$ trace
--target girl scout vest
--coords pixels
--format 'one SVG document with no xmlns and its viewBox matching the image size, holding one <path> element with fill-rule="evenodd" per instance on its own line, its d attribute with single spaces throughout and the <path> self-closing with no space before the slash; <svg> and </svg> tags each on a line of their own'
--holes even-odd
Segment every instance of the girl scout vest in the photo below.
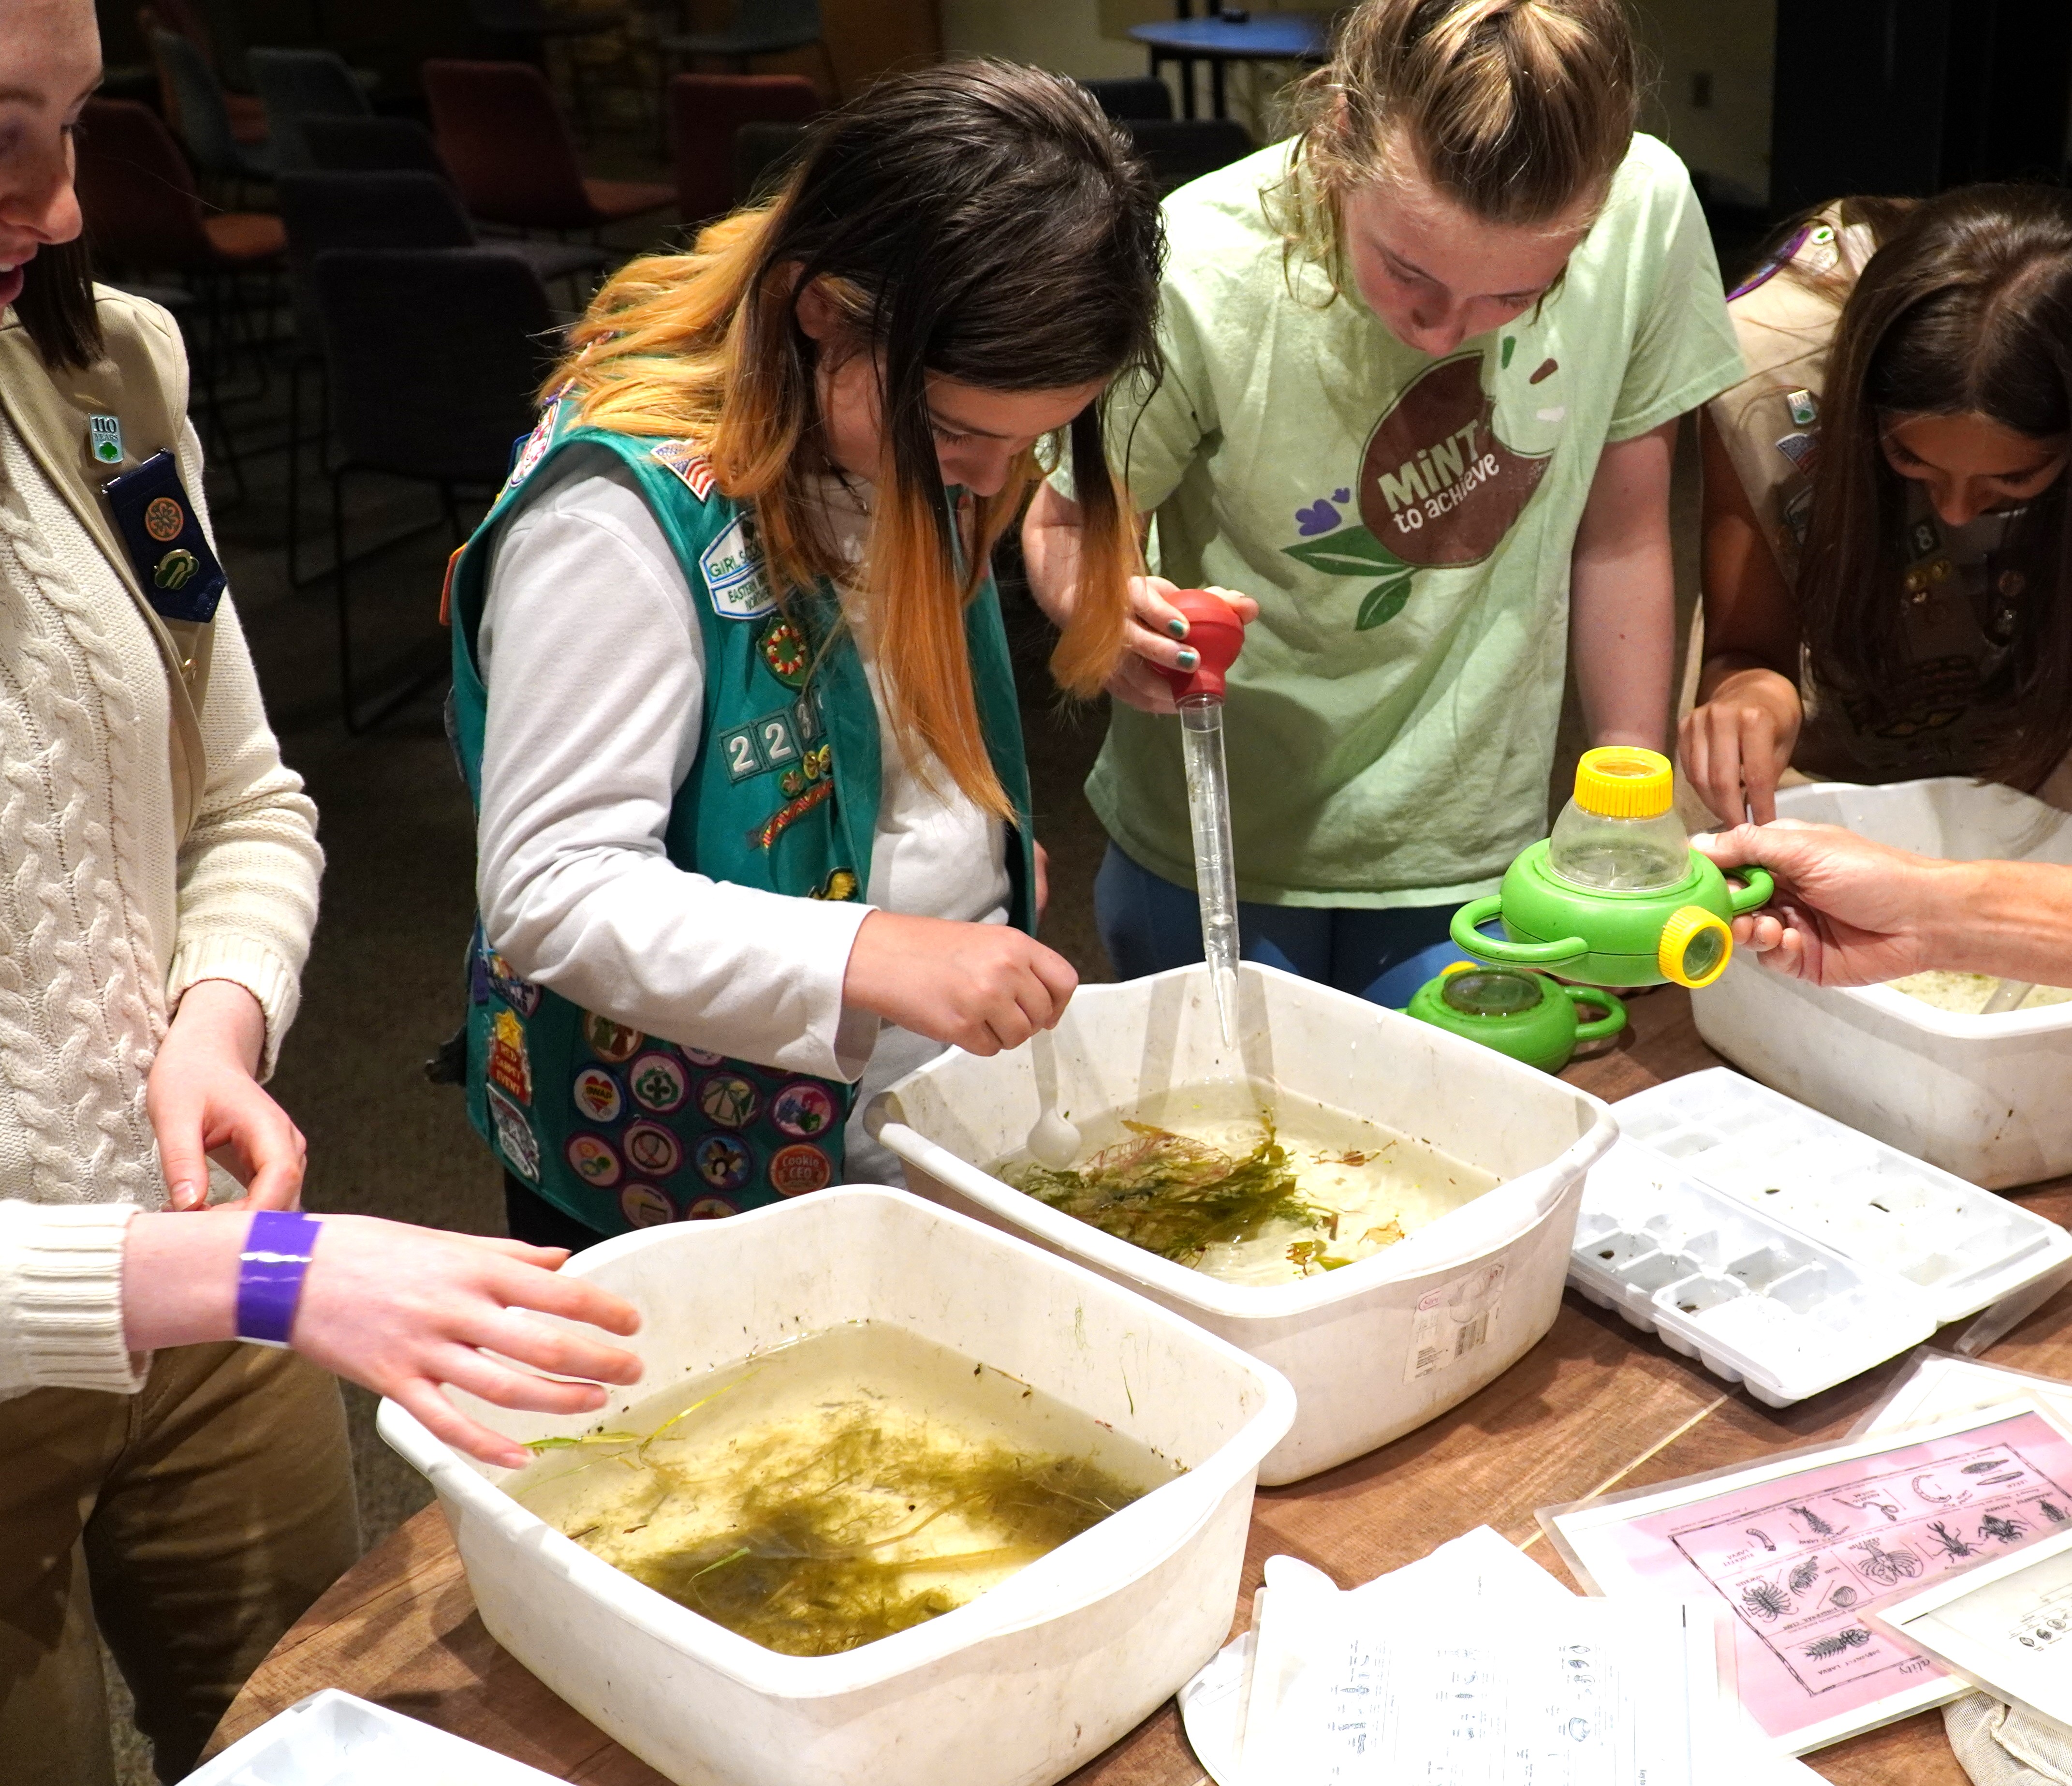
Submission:
<svg viewBox="0 0 2072 1786">
<path fill-rule="evenodd" d="M 487 695 L 475 656 L 491 537 L 547 459 L 574 442 L 605 446 L 629 466 L 683 570 L 702 632 L 706 672 L 702 734 L 694 763 L 675 797 L 664 838 L 672 862 L 713 878 L 801 898 L 857 899 L 866 885 L 881 790 L 878 715 L 861 661 L 828 586 L 779 596 L 766 579 L 750 511 L 719 492 L 709 464 L 685 442 L 630 436 L 575 425 L 573 404 L 556 399 L 521 449 L 505 488 L 450 571 L 457 741 L 471 797 L 479 804 Z M 471 1120 L 508 1170 L 567 1214 L 604 1235 L 678 1219 L 722 1216 L 837 1183 L 842 1176 L 843 1131 L 855 1095 L 850 1084 L 773 1069 L 641 1032 L 517 977 L 488 942 L 477 921 L 468 957 L 467 1092 Z M 993 766 L 1020 818 L 1009 863 L 1013 924 L 1034 930 L 1029 791 L 1012 671 L 995 588 L 989 575 L 965 617 L 979 713 Z"/>
</svg>

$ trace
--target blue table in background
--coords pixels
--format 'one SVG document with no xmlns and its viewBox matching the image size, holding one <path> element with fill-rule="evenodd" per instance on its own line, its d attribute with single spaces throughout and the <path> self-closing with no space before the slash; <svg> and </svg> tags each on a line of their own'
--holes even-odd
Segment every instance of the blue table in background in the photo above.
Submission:
<svg viewBox="0 0 2072 1786">
<path fill-rule="evenodd" d="M 1197 60 L 1208 63 L 1211 72 L 1212 117 L 1227 117 L 1225 66 L 1231 61 L 1285 61 L 1322 63 L 1326 57 L 1330 15 L 1309 12 L 1257 13 L 1241 22 L 1216 16 L 1198 19 L 1183 16 L 1170 23 L 1154 23 L 1130 27 L 1128 35 L 1147 47 L 1153 76 L 1159 75 L 1166 61 L 1177 61 L 1181 67 L 1183 116 L 1191 119 L 1196 116 L 1194 69 Z"/>
</svg>

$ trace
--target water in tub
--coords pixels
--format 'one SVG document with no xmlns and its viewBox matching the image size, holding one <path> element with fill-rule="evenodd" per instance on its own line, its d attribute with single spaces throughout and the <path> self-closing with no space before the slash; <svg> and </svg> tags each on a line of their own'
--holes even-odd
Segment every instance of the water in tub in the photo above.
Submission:
<svg viewBox="0 0 2072 1786">
<path fill-rule="evenodd" d="M 1936 970 L 1904 977 L 1888 982 L 1893 989 L 1941 1010 L 1964 1014 L 1980 1014 L 2000 981 L 1992 975 Z M 2034 986 L 2014 1009 L 2030 1010 L 2072 1001 L 2072 989 L 2039 985 Z"/>
<path fill-rule="evenodd" d="M 1085 1150 L 1071 1168 L 1055 1172 L 1019 1154 L 989 1168 L 1007 1183 L 1106 1233 L 1227 1282 L 1255 1286 L 1281 1285 L 1369 1257 L 1496 1185 L 1499 1178 L 1419 1140 L 1331 1106 L 1276 1089 L 1268 1099 L 1242 1084 L 1176 1089 L 1151 1103 L 1079 1121 Z"/>
<path fill-rule="evenodd" d="M 1010 1376 L 886 1323 L 860 1321 L 816 1334 L 675 1386 L 584 1438 L 536 1442 L 540 1459 L 504 1484 L 523 1504 L 597 1556 L 684 1606 L 767 1648 L 794 1656 L 836 1655 L 956 1609 L 1182 1471 L 1146 1447 Z"/>
</svg>

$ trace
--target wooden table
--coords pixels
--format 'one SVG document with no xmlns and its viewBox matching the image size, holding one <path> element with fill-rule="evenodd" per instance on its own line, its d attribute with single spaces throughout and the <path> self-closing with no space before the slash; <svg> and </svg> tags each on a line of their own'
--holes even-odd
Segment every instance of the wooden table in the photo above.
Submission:
<svg viewBox="0 0 2072 1786">
<path fill-rule="evenodd" d="M 1782 1411 L 1766 1407 L 1570 1292 L 1550 1334 L 1511 1371 L 1459 1407 L 1394 1444 L 1304 1484 L 1258 1493 L 1240 1604 L 1247 1606 L 1268 1554 L 1291 1553 L 1351 1586 L 1408 1562 L 1478 1523 L 1487 1523 L 1567 1581 L 1533 1520 L 1535 1508 L 1686 1475 L 1843 1434 L 1897 1373 L 1900 1360 Z M 335 1685 L 504 1753 L 552 1775 L 595 1786 L 666 1786 L 662 1779 L 565 1706 L 497 1646 L 482 1627 L 438 1508 L 421 1512 L 342 1578 L 282 1640 L 237 1698 L 214 1737 L 218 1749 L 319 1687 Z M 1614 1051 L 1570 1067 L 1566 1077 L 1610 1100 L 1716 1062 L 1692 1027 L 1687 994 L 1667 987 L 1633 1001 L 1631 1030 Z M 1966 1786 L 1935 1711 L 1820 1751 L 1811 1763 L 1830 1780 L 1852 1786 Z M 1202 1780 L 1170 1703 L 1073 1778 L 1072 1786 L 1196 1786 Z M 1992 1361 L 2072 1381 L 2072 1290 L 2056 1296 L 1990 1351 Z M 2072 1179 L 2022 1193 L 2029 1208 L 2072 1225 Z"/>
</svg>

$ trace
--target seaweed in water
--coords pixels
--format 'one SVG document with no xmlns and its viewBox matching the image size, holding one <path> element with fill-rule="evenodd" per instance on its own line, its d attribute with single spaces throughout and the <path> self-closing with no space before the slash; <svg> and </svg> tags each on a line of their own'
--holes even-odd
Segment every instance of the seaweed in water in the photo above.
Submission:
<svg viewBox="0 0 2072 1786">
<path fill-rule="evenodd" d="M 1274 1222 L 1318 1230 L 1335 1240 L 1337 1213 L 1303 1199 L 1285 1150 L 1269 1126 L 1260 1144 L 1241 1159 L 1199 1140 L 1152 1126 L 1128 1121 L 1133 1139 L 1105 1148 L 1076 1168 L 1057 1172 L 1032 1164 L 1014 1175 L 1016 1188 L 1112 1236 L 1182 1265 L 1195 1265 L 1212 1245 L 1255 1239 Z M 1315 1248 L 1290 1261 L 1305 1271 L 1334 1269 L 1319 1243 L 1297 1241 L 1297 1248 Z"/>
<path fill-rule="evenodd" d="M 765 1648 L 800 1656 L 839 1654 L 944 1614 L 1137 1499 L 1142 1492 L 1082 1459 L 1027 1451 L 1000 1442 L 962 1443 L 927 1423 L 889 1430 L 880 1409 L 859 1406 L 809 1433 L 783 1426 L 764 1428 L 716 1448 L 691 1448 L 690 1435 L 669 1430 L 709 1397 L 603 1462 L 639 1471 L 654 1493 L 606 1525 L 596 1523 L 567 1534 L 635 1579 Z M 646 1548 L 624 1541 L 666 1513 L 725 1508 L 725 1514 L 695 1521 L 682 1545 Z"/>
</svg>

